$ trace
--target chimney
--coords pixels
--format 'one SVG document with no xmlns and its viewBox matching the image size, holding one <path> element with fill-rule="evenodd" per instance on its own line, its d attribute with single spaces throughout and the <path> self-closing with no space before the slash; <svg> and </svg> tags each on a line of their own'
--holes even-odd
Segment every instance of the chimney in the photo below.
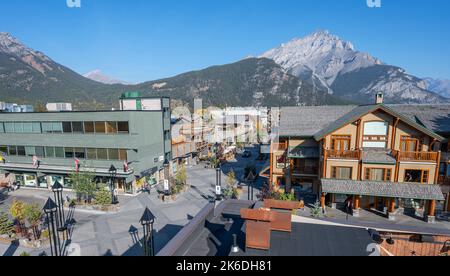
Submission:
<svg viewBox="0 0 450 276">
<path fill-rule="evenodd" d="M 383 93 L 377 93 L 376 96 L 376 103 L 377 105 L 382 104 L 383 104 L 384 97 Z"/>
</svg>

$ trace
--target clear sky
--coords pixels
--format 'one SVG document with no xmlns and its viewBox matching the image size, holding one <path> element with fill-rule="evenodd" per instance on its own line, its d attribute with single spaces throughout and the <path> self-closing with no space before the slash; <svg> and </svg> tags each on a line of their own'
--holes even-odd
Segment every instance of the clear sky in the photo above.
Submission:
<svg viewBox="0 0 450 276">
<path fill-rule="evenodd" d="M 80 73 L 98 69 L 113 77 L 132 82 L 152 80 L 214 65 L 230 63 L 251 55 L 258 55 L 296 37 L 301 37 L 317 30 L 327 30 L 353 43 L 358 50 L 369 53 L 387 63 L 405 68 L 408 72 L 421 77 L 450 78 L 450 0 L 382 0 L 382 8 L 369 9 L 364 0 L 81 0 L 82 8 L 68 8 L 65 0 L 0 0 L 0 31 L 9 32 L 27 45 L 46 54 L 56 61 Z"/>
</svg>

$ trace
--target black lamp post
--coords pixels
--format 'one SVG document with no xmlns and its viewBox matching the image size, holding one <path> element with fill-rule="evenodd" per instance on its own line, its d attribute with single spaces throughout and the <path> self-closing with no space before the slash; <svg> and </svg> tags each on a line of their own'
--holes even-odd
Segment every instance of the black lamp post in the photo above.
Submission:
<svg viewBox="0 0 450 276">
<path fill-rule="evenodd" d="M 140 222 L 143 227 L 144 242 L 143 246 L 144 252 L 144 256 L 154 256 L 155 254 L 154 249 L 153 228 L 155 217 L 152 213 L 147 207 L 141 219 L 140 218 Z"/>
<path fill-rule="evenodd" d="M 63 197 L 62 195 L 63 191 L 63 187 L 61 183 L 57 180 L 56 180 L 54 184 L 51 188 L 54 194 L 54 201 L 57 206 L 57 216 L 56 220 L 58 229 L 64 228 L 65 224 L 65 217 L 63 203 Z"/>
<path fill-rule="evenodd" d="M 109 168 L 110 178 L 110 184 L 111 196 L 111 200 L 113 205 L 117 202 L 115 196 L 114 192 L 115 188 L 115 184 L 114 182 L 117 172 L 117 170 L 114 165 L 111 165 L 110 170 Z"/>
<path fill-rule="evenodd" d="M 218 193 L 218 191 L 221 191 L 222 182 L 221 179 L 221 168 L 219 167 L 217 168 L 216 169 L 216 189 L 217 193 L 216 191 L 217 200 L 220 200 L 221 194 Z"/>
<path fill-rule="evenodd" d="M 54 201 L 50 198 L 49 197 L 46 203 L 43 208 L 43 210 L 46 216 L 46 220 L 48 225 L 48 229 L 50 241 L 51 256 L 60 256 L 60 243 L 59 236 L 57 232 L 57 228 L 55 224 L 55 215 L 57 212 L 58 207 Z"/>
</svg>

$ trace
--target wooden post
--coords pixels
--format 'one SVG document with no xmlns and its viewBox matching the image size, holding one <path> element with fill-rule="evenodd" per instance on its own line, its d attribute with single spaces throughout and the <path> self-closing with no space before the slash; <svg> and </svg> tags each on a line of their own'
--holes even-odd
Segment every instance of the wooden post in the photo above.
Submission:
<svg viewBox="0 0 450 276">
<path fill-rule="evenodd" d="M 395 198 L 391 198 L 390 200 L 389 213 L 394 213 L 395 211 L 395 205 L 396 201 L 395 203 Z"/>
<path fill-rule="evenodd" d="M 399 118 L 396 118 L 393 127 L 392 139 L 391 148 L 393 150 L 395 149 L 396 139 L 397 131 L 397 127 L 399 122 Z"/>
<path fill-rule="evenodd" d="M 439 171 L 440 167 L 441 155 L 442 154 L 440 150 L 438 153 L 436 166 L 435 175 L 435 179 L 434 184 L 438 184 L 439 178 Z"/>
<path fill-rule="evenodd" d="M 323 150 L 324 154 L 322 155 L 324 155 L 323 168 L 322 177 L 325 178 L 326 178 L 327 168 L 327 161 L 328 157 L 326 147 L 326 143 L 327 141 L 325 137 L 323 140 Z"/>
<path fill-rule="evenodd" d="M 356 210 L 357 210 L 361 208 L 361 196 L 355 196 L 354 199 L 354 204 L 355 202 L 354 207 Z"/>
<path fill-rule="evenodd" d="M 436 208 L 436 200 L 431 200 L 427 203 L 429 204 L 428 207 L 428 216 L 433 217 L 435 216 Z"/>
<path fill-rule="evenodd" d="M 360 118 L 357 122 L 357 130 L 356 141 L 356 145 L 355 150 L 359 150 L 360 149 L 361 141 L 360 143 L 361 135 L 361 120 Z"/>
<path fill-rule="evenodd" d="M 325 205 L 326 197 L 325 193 L 322 193 L 321 197 L 321 201 L 320 201 L 322 209 L 325 209 Z"/>
</svg>

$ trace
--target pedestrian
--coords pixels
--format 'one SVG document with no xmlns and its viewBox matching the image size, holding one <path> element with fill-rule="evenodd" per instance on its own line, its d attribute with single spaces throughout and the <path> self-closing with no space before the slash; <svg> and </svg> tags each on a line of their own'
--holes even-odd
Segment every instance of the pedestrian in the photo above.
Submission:
<svg viewBox="0 0 450 276">
<path fill-rule="evenodd" d="M 349 218 L 350 213 L 351 215 L 352 209 L 352 202 L 351 198 L 348 198 L 345 203 L 346 219 L 347 221 Z"/>
</svg>

